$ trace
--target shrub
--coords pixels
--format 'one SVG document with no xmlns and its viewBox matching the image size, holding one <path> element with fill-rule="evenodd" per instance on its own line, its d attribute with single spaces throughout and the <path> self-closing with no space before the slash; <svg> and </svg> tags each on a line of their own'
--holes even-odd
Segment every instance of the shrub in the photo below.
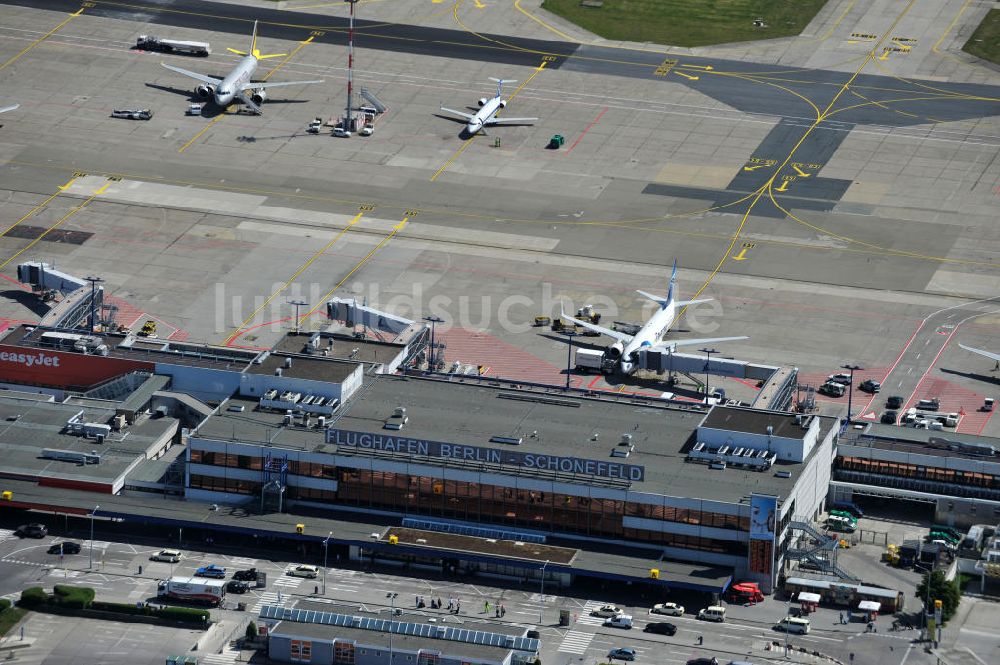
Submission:
<svg viewBox="0 0 1000 665">
<path fill-rule="evenodd" d="M 204 623 L 208 622 L 210 615 L 208 610 L 180 607 L 164 607 L 157 612 L 157 616 L 162 618 L 192 623 Z"/>
<path fill-rule="evenodd" d="M 90 604 L 90 609 L 131 615 L 146 616 L 154 614 L 153 609 L 147 606 L 138 606 L 134 604 L 103 601 L 95 601 Z"/>
<path fill-rule="evenodd" d="M 247 641 L 253 641 L 257 638 L 258 631 L 257 627 L 254 621 L 250 621 L 246 628 L 245 635 Z"/>
<path fill-rule="evenodd" d="M 49 595 L 40 587 L 33 587 L 23 590 L 18 604 L 29 608 L 42 606 L 49 602 Z"/>
<path fill-rule="evenodd" d="M 57 604 L 63 607 L 75 609 L 84 609 L 89 608 L 95 597 L 94 589 L 86 587 L 80 587 L 65 585 L 54 585 L 54 599 Z"/>
<path fill-rule="evenodd" d="M 11 603 L 10 599 L 0 598 L 0 613 L 1 613 L 11 607 Z"/>
</svg>

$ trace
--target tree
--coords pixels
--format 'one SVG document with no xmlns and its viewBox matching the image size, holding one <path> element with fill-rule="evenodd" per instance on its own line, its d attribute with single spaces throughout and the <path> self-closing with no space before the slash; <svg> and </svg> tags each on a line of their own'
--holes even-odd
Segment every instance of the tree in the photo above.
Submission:
<svg viewBox="0 0 1000 665">
<path fill-rule="evenodd" d="M 933 612 L 935 600 L 942 600 L 942 623 L 946 623 L 956 612 L 961 599 L 961 592 L 958 585 L 957 579 L 950 581 L 946 580 L 943 571 L 935 570 L 924 576 L 916 591 L 916 596 L 927 604 L 928 598 L 928 579 L 930 584 L 929 605 L 925 610 Z"/>
<path fill-rule="evenodd" d="M 247 626 L 245 632 L 246 640 L 251 642 L 255 640 L 257 636 L 258 632 L 255 622 L 251 621 Z"/>
</svg>

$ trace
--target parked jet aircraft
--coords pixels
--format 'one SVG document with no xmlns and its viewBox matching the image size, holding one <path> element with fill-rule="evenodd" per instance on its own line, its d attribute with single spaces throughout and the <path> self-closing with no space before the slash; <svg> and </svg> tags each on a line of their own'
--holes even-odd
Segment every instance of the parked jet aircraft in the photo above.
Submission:
<svg viewBox="0 0 1000 665">
<path fill-rule="evenodd" d="M 256 70 L 260 60 L 283 56 L 287 54 L 274 54 L 262 55 L 256 46 L 257 32 L 257 23 L 255 20 L 250 51 L 245 52 L 230 48 L 228 50 L 238 55 L 244 56 L 224 78 L 219 78 L 201 74 L 161 62 L 163 67 L 200 81 L 202 85 L 195 87 L 196 94 L 205 99 L 212 98 L 219 107 L 224 108 L 237 101 L 259 114 L 263 112 L 260 106 L 266 98 L 266 89 L 284 86 L 322 83 L 323 80 L 283 82 L 254 82 L 250 79 Z"/>
<path fill-rule="evenodd" d="M 471 114 L 441 106 L 441 110 L 459 116 L 467 120 L 466 131 L 470 136 L 484 130 L 486 125 L 513 124 L 530 124 L 539 118 L 497 118 L 496 114 L 507 105 L 507 101 L 501 97 L 503 83 L 513 83 L 517 81 L 499 79 L 490 77 L 490 80 L 497 83 L 496 95 L 492 98 L 482 98 L 478 100 L 478 104 L 481 108 L 475 114 Z"/>
<path fill-rule="evenodd" d="M 0 113 L 4 113 L 10 111 L 15 110 L 19 108 L 19 104 L 12 104 L 14 105 L 3 106 L 5 107 L 0 107 Z"/>
<path fill-rule="evenodd" d="M 960 343 L 959 345 L 962 349 L 984 356 L 1000 363 L 1000 353 L 996 353 L 978 349 L 966 346 Z"/>
<path fill-rule="evenodd" d="M 638 293 L 660 305 L 658 309 L 634 336 L 603 327 L 588 321 L 575 319 L 562 312 L 562 318 L 582 327 L 608 336 L 616 340 L 606 351 L 606 357 L 617 362 L 617 368 L 624 374 L 630 374 L 637 370 L 640 350 L 673 352 L 679 346 L 700 345 L 728 341 L 749 339 L 744 336 L 710 338 L 664 341 L 663 338 L 676 316 L 677 308 L 710 301 L 711 299 L 680 301 L 675 300 L 676 290 L 677 264 L 675 259 L 666 297 L 660 297 L 637 289 Z"/>
</svg>

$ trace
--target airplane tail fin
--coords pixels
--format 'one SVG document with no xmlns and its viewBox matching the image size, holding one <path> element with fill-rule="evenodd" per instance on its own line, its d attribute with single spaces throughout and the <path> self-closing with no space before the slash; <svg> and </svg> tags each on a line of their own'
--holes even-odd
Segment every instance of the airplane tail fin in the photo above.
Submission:
<svg viewBox="0 0 1000 665">
<path fill-rule="evenodd" d="M 251 45 L 249 53 L 258 60 L 263 60 L 287 55 L 286 53 L 270 54 L 261 54 L 256 45 L 257 37 L 258 22 L 256 19 L 254 22 Z M 232 49 L 226 49 L 232 52 L 242 55 L 247 55 L 247 53 Z"/>
<path fill-rule="evenodd" d="M 501 96 L 502 87 L 504 83 L 516 83 L 516 80 L 503 79 L 491 77 L 488 79 L 495 82 L 498 84 L 496 96 L 499 97 Z"/>
<path fill-rule="evenodd" d="M 674 300 L 676 293 L 677 267 L 677 261 L 675 257 L 673 264 L 673 267 L 671 277 L 669 283 L 666 299 L 668 302 Z"/>
</svg>

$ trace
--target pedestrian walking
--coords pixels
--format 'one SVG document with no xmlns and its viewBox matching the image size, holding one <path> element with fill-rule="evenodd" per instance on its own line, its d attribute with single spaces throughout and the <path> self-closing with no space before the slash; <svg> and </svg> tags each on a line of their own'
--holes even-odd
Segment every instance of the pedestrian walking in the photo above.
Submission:
<svg viewBox="0 0 1000 665">
<path fill-rule="evenodd" d="M 501 604 L 501 617 L 504 617 L 506 613 L 505 605 Z"/>
<path fill-rule="evenodd" d="M 703 635 L 698 634 L 698 645 L 702 645 L 703 643 Z"/>
<path fill-rule="evenodd" d="M 500 616 L 500 609 L 499 607 L 495 607 L 495 618 L 499 618 Z"/>
<path fill-rule="evenodd" d="M 488 600 L 484 602 L 484 613 L 488 613 L 490 609 L 490 604 Z"/>
</svg>

